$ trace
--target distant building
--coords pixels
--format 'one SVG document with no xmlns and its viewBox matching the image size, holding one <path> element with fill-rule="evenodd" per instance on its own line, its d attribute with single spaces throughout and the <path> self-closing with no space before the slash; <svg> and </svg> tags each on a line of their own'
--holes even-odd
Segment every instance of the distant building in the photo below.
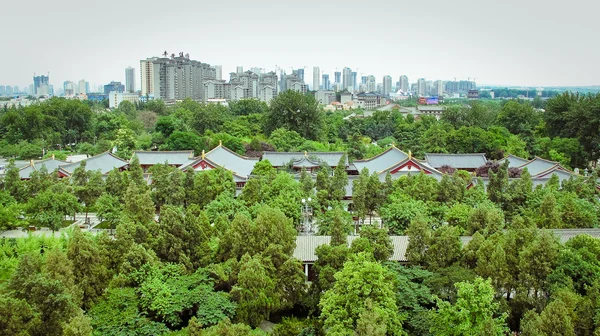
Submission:
<svg viewBox="0 0 600 336">
<path fill-rule="evenodd" d="M 398 89 L 405 93 L 409 92 L 410 90 L 409 81 L 407 76 L 406 75 L 402 75 L 399 79 L 399 85 Z"/>
<path fill-rule="evenodd" d="M 353 71 L 352 74 L 352 88 L 353 90 L 357 90 L 358 86 L 357 79 L 357 72 Z"/>
<path fill-rule="evenodd" d="M 125 70 L 125 82 L 126 82 L 125 86 L 125 90 L 130 93 L 135 92 L 135 68 L 131 67 L 127 67 Z"/>
<path fill-rule="evenodd" d="M 345 104 L 352 101 L 352 93 L 348 92 L 349 91 L 345 91 L 340 94 L 340 102 L 341 104 Z"/>
<path fill-rule="evenodd" d="M 51 93 L 50 92 L 49 75 L 45 76 L 43 75 L 37 76 L 36 77 L 34 73 L 33 82 L 33 90 L 30 94 L 39 96 L 43 95 L 47 95 Z"/>
<path fill-rule="evenodd" d="M 118 92 L 122 93 L 125 91 L 125 87 L 121 82 L 117 82 L 113 81 L 112 82 L 106 85 L 104 85 L 104 93 L 107 94 L 111 93 L 112 92 Z"/>
<path fill-rule="evenodd" d="M 353 90 L 353 81 L 352 72 L 350 68 L 346 67 L 343 69 L 342 88 L 346 90 Z"/>
<path fill-rule="evenodd" d="M 433 93 L 432 91 L 431 95 L 439 96 L 442 96 L 444 91 L 444 88 L 442 80 L 436 80 L 433 85 Z"/>
<path fill-rule="evenodd" d="M 377 87 L 376 79 L 375 76 L 371 75 L 368 76 L 367 87 L 367 92 L 374 92 L 379 91 Z"/>
<path fill-rule="evenodd" d="M 325 105 L 329 105 L 336 101 L 336 95 L 334 91 L 321 89 L 315 92 L 315 98 L 319 103 L 320 104 Z"/>
<path fill-rule="evenodd" d="M 119 92 L 118 92 L 113 91 L 108 94 L 109 102 L 109 107 L 112 108 L 117 108 L 120 104 L 120 103 L 124 101 L 128 101 L 134 104 L 138 102 L 139 100 L 139 96 L 137 93 Z"/>
<path fill-rule="evenodd" d="M 86 95 L 88 100 L 96 102 L 100 102 L 104 100 L 109 98 L 109 96 L 108 94 L 100 93 L 89 93 Z"/>
<path fill-rule="evenodd" d="M 87 82 L 83 79 L 81 79 L 78 83 L 78 85 L 77 94 L 82 95 L 89 93 L 89 83 Z"/>
<path fill-rule="evenodd" d="M 383 86 L 382 91 L 381 93 L 385 96 L 389 96 L 392 90 L 392 77 L 388 75 L 387 75 L 383 77 Z"/>
<path fill-rule="evenodd" d="M 372 110 L 377 108 L 381 106 L 385 102 L 385 98 L 384 98 L 380 95 L 373 93 L 360 93 L 356 95 L 356 99 L 359 104 L 359 106 L 361 106 L 366 110 Z"/>
<path fill-rule="evenodd" d="M 469 90 L 467 95 L 468 99 L 478 99 L 479 97 L 479 90 L 473 89 L 474 90 Z"/>
<path fill-rule="evenodd" d="M 314 68 L 313 66 L 313 85 L 312 90 L 316 91 L 320 89 L 320 71 L 319 67 L 315 66 Z"/>
<path fill-rule="evenodd" d="M 301 68 L 294 71 L 296 72 L 298 78 L 304 83 L 305 83 L 304 70 L 305 69 Z"/>
<path fill-rule="evenodd" d="M 424 96 L 427 94 L 427 90 L 426 81 L 424 78 L 419 78 L 417 82 L 417 85 L 416 92 L 418 96 Z"/>
<path fill-rule="evenodd" d="M 188 98 L 198 101 L 203 101 L 205 92 L 204 81 L 216 79 L 216 69 L 209 64 L 190 59 L 189 54 L 185 54 L 181 51 L 177 57 L 174 53 L 169 57 L 163 54 L 164 57 L 159 58 L 153 61 L 154 93 L 154 98 L 172 102 L 178 100 L 182 100 Z"/>
<path fill-rule="evenodd" d="M 154 57 L 152 58 L 148 58 L 145 60 L 140 60 L 140 65 L 141 87 L 141 96 L 154 96 L 154 78 L 153 63 L 158 57 Z"/>
<path fill-rule="evenodd" d="M 65 81 L 63 84 L 63 94 L 66 96 L 72 96 L 75 94 L 74 83 L 71 81 Z"/>
<path fill-rule="evenodd" d="M 337 71 L 335 72 L 334 73 L 334 84 L 342 84 L 341 79 L 341 72 Z"/>
<path fill-rule="evenodd" d="M 322 89 L 328 91 L 326 90 L 331 90 L 331 85 L 330 81 L 329 74 L 323 74 L 322 77 Z"/>
<path fill-rule="evenodd" d="M 220 65 L 215 65 L 215 74 L 216 72 L 215 79 L 218 80 L 222 80 L 222 66 Z"/>
<path fill-rule="evenodd" d="M 237 66 L 236 69 L 236 73 L 240 74 L 244 72 L 243 67 L 244 66 Z"/>
</svg>

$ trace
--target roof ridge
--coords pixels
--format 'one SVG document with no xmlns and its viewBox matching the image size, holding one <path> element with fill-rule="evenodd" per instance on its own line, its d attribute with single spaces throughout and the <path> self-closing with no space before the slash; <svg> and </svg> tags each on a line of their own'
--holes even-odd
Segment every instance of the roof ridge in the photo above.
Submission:
<svg viewBox="0 0 600 336">
<path fill-rule="evenodd" d="M 391 146 L 383 152 L 376 155 L 368 159 L 356 160 L 353 161 L 353 163 L 356 162 L 368 162 L 377 158 L 395 149 L 396 150 L 404 154 L 408 157 L 408 154 L 401 150 L 395 146 L 391 145 L 393 146 Z"/>
</svg>

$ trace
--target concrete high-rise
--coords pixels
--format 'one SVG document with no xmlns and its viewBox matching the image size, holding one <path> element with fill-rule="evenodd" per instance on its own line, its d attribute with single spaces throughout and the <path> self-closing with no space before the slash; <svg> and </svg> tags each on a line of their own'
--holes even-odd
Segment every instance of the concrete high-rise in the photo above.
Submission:
<svg viewBox="0 0 600 336">
<path fill-rule="evenodd" d="M 322 89 L 325 90 L 329 90 L 331 89 L 331 85 L 329 77 L 329 74 L 323 74 L 322 77 Z"/>
<path fill-rule="evenodd" d="M 425 96 L 427 91 L 427 89 L 426 80 L 423 78 L 419 78 L 417 82 L 417 85 L 416 92 L 418 96 Z"/>
<path fill-rule="evenodd" d="M 222 80 L 222 66 L 220 65 L 215 65 L 214 68 L 215 66 L 216 76 L 216 80 Z"/>
<path fill-rule="evenodd" d="M 125 70 L 125 86 L 126 92 L 135 92 L 135 69 L 132 67 L 127 67 Z"/>
<path fill-rule="evenodd" d="M 392 77 L 388 75 L 387 75 L 383 77 L 383 82 L 382 91 L 381 93 L 385 96 L 389 96 L 390 92 L 391 94 L 392 84 Z"/>
<path fill-rule="evenodd" d="M 433 85 L 433 92 L 430 94 L 434 95 L 439 96 L 443 95 L 443 90 L 444 88 L 442 80 L 436 80 Z"/>
<path fill-rule="evenodd" d="M 375 76 L 371 75 L 369 77 L 368 75 L 367 88 L 367 92 L 374 92 L 378 91 L 377 89 L 377 85 Z"/>
<path fill-rule="evenodd" d="M 319 67 L 315 66 L 314 68 L 313 66 L 313 85 L 312 90 L 317 91 L 315 90 L 319 90 L 320 86 L 320 71 Z"/>
<path fill-rule="evenodd" d="M 36 76 L 34 73 L 33 82 L 33 90 L 32 94 L 40 96 L 41 95 L 46 95 L 50 94 L 50 92 L 49 75 L 45 76 L 44 75 Z"/>
<path fill-rule="evenodd" d="M 189 59 L 189 54 L 180 53 L 177 57 L 174 53 L 169 57 L 162 57 L 153 61 L 154 95 L 155 100 L 159 98 L 164 100 L 171 101 L 189 98 L 200 101 L 204 99 L 205 88 L 204 81 L 216 79 L 216 68 L 208 64 Z"/>
<path fill-rule="evenodd" d="M 83 79 L 81 79 L 78 83 L 76 93 L 79 94 L 85 94 L 89 93 L 89 83 L 87 82 Z"/>
<path fill-rule="evenodd" d="M 71 96 L 75 94 L 75 92 L 74 83 L 71 81 L 65 81 L 63 84 L 63 94 L 66 96 Z"/>
<path fill-rule="evenodd" d="M 297 77 L 301 79 L 300 80 L 304 83 L 305 83 L 304 70 L 304 68 L 299 68 L 301 69 L 297 69 L 296 72 Z"/>
<path fill-rule="evenodd" d="M 140 60 L 140 65 L 141 87 L 141 95 L 145 97 L 146 96 L 154 96 L 154 77 L 153 62 L 159 58 L 153 57 L 145 60 Z"/>
<path fill-rule="evenodd" d="M 243 67 L 244 66 L 237 66 L 236 69 L 236 73 L 240 74 L 244 72 Z"/>
<path fill-rule="evenodd" d="M 334 84 L 338 84 L 337 85 L 341 84 L 341 72 L 337 71 L 335 72 L 334 73 Z"/>
<path fill-rule="evenodd" d="M 405 93 L 409 91 L 410 89 L 408 77 L 405 75 L 401 75 L 399 81 L 399 90 L 400 90 Z"/>
<path fill-rule="evenodd" d="M 120 82 L 110 81 L 112 82 L 104 86 L 104 94 L 108 94 L 111 92 L 123 93 L 125 90 L 125 86 Z"/>
<path fill-rule="evenodd" d="M 357 79 L 357 72 L 353 71 L 351 74 L 351 81 L 352 85 L 351 85 L 353 90 L 357 90 L 358 86 Z"/>
<path fill-rule="evenodd" d="M 342 88 L 345 90 L 349 90 L 348 89 L 352 90 L 353 88 L 352 75 L 352 71 L 350 68 L 346 67 L 343 70 Z"/>
</svg>

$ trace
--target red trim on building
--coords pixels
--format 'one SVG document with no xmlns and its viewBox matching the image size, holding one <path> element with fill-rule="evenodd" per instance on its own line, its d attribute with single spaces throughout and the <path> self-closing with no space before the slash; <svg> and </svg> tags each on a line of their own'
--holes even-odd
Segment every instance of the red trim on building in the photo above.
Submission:
<svg viewBox="0 0 600 336">
<path fill-rule="evenodd" d="M 199 166 L 202 170 L 209 169 L 214 169 L 215 167 L 204 160 L 202 160 L 200 161 L 194 165 L 193 166 L 193 167 L 195 170 L 199 168 Z"/>
<path fill-rule="evenodd" d="M 394 174 L 407 167 L 409 171 L 419 172 L 422 171 L 426 174 L 431 174 L 431 172 L 422 168 L 417 164 L 411 160 L 410 160 L 391 171 L 390 170 L 390 174 Z"/>
</svg>

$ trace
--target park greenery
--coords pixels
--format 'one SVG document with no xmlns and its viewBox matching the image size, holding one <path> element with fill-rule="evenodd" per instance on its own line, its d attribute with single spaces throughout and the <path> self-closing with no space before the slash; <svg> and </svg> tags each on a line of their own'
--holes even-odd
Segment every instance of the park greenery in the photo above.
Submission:
<svg viewBox="0 0 600 336">
<path fill-rule="evenodd" d="M 520 179 L 512 179 L 507 163 L 486 165 L 487 189 L 465 171 L 447 172 L 440 181 L 421 173 L 382 181 L 365 168 L 354 181 L 352 214 L 343 210 L 346 178 L 343 168 L 320 167 L 314 179 L 303 170 L 298 181 L 286 168 L 274 169 L 268 161 L 259 161 L 238 197 L 232 172 L 221 168 L 194 173 L 162 164 L 153 166 L 150 185 L 135 156 L 126 171 L 113 170 L 104 177 L 81 164 L 68 180 L 44 169 L 34 172 L 29 180 L 21 180 L 14 162 L 9 164 L 0 185 L 0 231 L 30 225 L 59 230 L 73 213 L 94 212 L 116 235 L 92 234 L 73 227 L 55 238 L 33 235 L 26 238 L 0 240 L 0 335 L 264 335 L 267 328 L 274 335 L 502 335 L 517 332 L 524 336 L 577 335 L 600 336 L 600 240 L 581 234 L 562 244 L 550 229 L 597 227 L 600 214 L 597 184 L 598 173 L 590 163 L 599 159 L 598 96 L 560 95 L 547 101 L 543 114 L 525 102 L 509 101 L 502 105 L 472 102 L 469 106 L 450 106 L 441 119 L 405 117 L 396 111 L 374 113 L 373 117 L 348 119 L 339 113 L 323 113 L 312 97 L 287 91 L 269 106 L 254 100 L 242 100 L 227 107 L 184 101 L 167 108 L 159 101 L 140 107 L 123 105 L 114 111 L 97 110 L 75 100 L 55 99 L 19 110 L 10 110 L 0 113 L 1 155 L 27 158 L 19 149 L 29 146 L 38 150 L 56 150 L 56 144 L 76 153 L 96 154 L 117 146 L 117 154 L 128 159 L 135 149 L 209 150 L 219 143 L 241 154 L 252 155 L 265 150 L 345 150 L 351 160 L 373 156 L 393 144 L 418 156 L 428 152 L 484 152 L 490 159 L 499 159 L 510 153 L 525 157 L 539 156 L 554 159 L 571 168 L 589 169 L 589 174 L 561 182 L 555 177 L 536 187 L 526 169 L 518 172 Z M 331 235 L 331 244 L 316 247 L 312 281 L 307 283 L 302 262 L 293 257 L 301 214 L 301 198 L 311 197 L 320 234 Z M 409 235 L 406 265 L 389 261 L 394 251 L 390 235 Z M 352 217 L 365 220 L 379 215 L 384 227 L 366 225 L 356 227 Z M 349 245 L 345 236 L 357 231 L 359 235 Z"/>
</svg>

